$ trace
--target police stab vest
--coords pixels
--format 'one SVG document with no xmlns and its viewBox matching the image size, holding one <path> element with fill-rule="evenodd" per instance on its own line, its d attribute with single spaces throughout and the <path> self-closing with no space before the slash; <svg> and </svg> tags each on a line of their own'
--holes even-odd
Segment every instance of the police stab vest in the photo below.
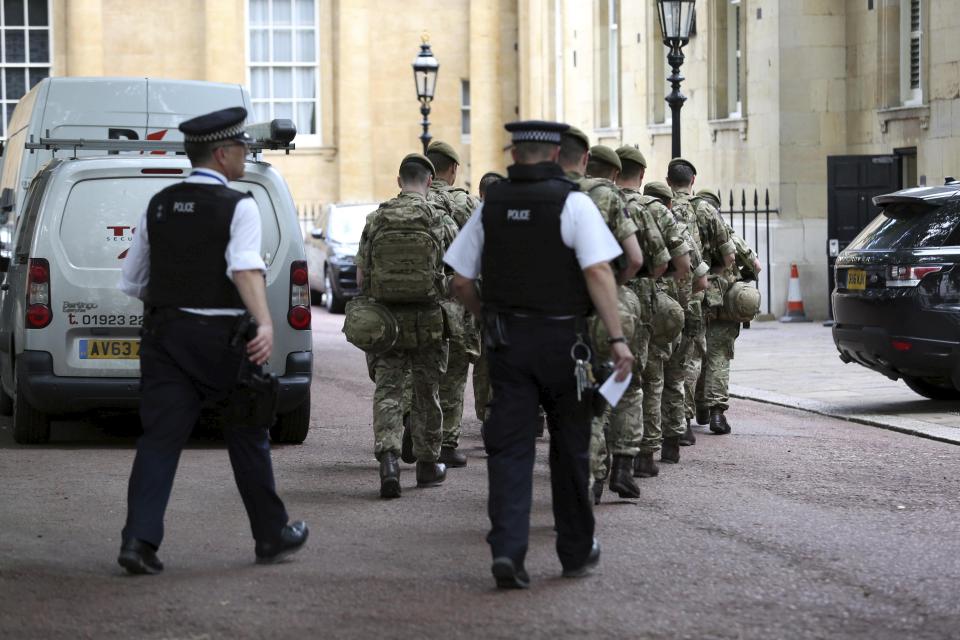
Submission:
<svg viewBox="0 0 960 640">
<path fill-rule="evenodd" d="M 150 271 L 146 301 L 149 305 L 157 307 L 218 308 L 245 308 L 242 300 L 235 286 L 227 275 L 226 249 L 230 238 L 230 228 L 237 203 L 248 195 L 220 185 L 181 183 L 162 190 L 151 199 L 147 212 L 147 226 L 150 248 Z"/>
<path fill-rule="evenodd" d="M 568 194 L 577 189 L 576 185 L 565 178 L 559 166 L 553 163 L 540 163 L 535 165 L 513 165 L 508 168 L 508 179 L 493 184 L 488 189 L 482 212 L 484 239 L 481 268 L 482 278 L 482 295 L 485 308 L 500 312 L 512 312 L 548 316 L 586 315 L 592 307 L 583 273 L 574 251 L 563 243 L 560 228 L 560 217 Z"/>
</svg>

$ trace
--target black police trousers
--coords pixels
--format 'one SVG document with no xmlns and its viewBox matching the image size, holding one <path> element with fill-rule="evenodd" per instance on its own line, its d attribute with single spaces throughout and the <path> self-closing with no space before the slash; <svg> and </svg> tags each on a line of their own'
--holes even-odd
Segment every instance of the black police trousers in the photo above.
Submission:
<svg viewBox="0 0 960 640">
<path fill-rule="evenodd" d="M 128 489 L 128 515 L 122 534 L 124 541 L 135 538 L 159 547 L 164 533 L 163 519 L 181 453 L 205 405 L 223 399 L 235 386 L 243 352 L 229 343 L 237 318 L 225 316 L 204 316 L 182 313 L 153 327 L 147 319 L 141 345 L 141 395 L 140 414 L 144 434 L 139 438 Z M 224 425 L 224 434 L 236 483 L 249 518 L 254 540 L 275 543 L 288 519 L 283 502 L 276 493 L 268 436 L 268 424 L 258 428 Z M 208 510 L 214 516 L 216 507 Z"/>
<path fill-rule="evenodd" d="M 549 430 L 549 457 L 553 512 L 557 533 L 556 549 L 563 568 L 577 568 L 585 562 L 591 549 L 594 533 L 594 519 L 589 492 L 589 455 L 591 411 L 587 396 L 578 402 L 571 349 L 576 340 L 577 321 L 502 315 L 502 321 L 509 344 L 487 350 L 490 377 L 493 390 L 488 417 L 484 424 L 484 436 L 487 459 L 489 487 L 488 511 L 492 527 L 487 537 L 494 558 L 506 556 L 522 567 L 527 552 L 539 404 L 547 411 Z"/>
</svg>

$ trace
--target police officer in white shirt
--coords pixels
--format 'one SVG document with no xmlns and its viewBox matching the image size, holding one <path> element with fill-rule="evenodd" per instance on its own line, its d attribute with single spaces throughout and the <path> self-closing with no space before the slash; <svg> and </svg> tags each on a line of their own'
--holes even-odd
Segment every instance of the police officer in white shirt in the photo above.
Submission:
<svg viewBox="0 0 960 640">
<path fill-rule="evenodd" d="M 591 393 L 578 394 L 573 357 L 585 358 L 587 349 L 577 341 L 587 342 L 585 318 L 594 307 L 610 334 L 617 380 L 625 379 L 635 360 L 623 337 L 617 311 L 616 283 L 609 263 L 622 252 L 593 202 L 565 177 L 557 161 L 561 136 L 568 124 L 528 120 L 505 125 L 512 135 L 514 164 L 508 168 L 508 178 L 490 185 L 483 201 L 452 244 L 443 260 L 457 272 L 451 285 L 456 296 L 475 314 L 483 318 L 493 395 L 484 429 L 490 488 L 488 507 L 492 527 L 487 537 L 493 556 L 492 572 L 499 588 L 526 588 L 530 583 L 524 564 L 528 543 L 538 405 L 542 403 L 550 419 L 550 466 L 558 555 L 566 577 L 584 576 L 599 562 L 600 548 L 594 537 L 594 521 L 588 489 Z M 478 296 L 474 281 L 482 276 L 482 298 Z"/>
<path fill-rule="evenodd" d="M 156 553 L 163 538 L 163 519 L 181 452 L 204 406 L 229 402 L 245 357 L 258 369 L 270 357 L 273 341 L 272 321 L 267 304 L 264 279 L 265 265 L 261 257 L 261 217 L 253 197 L 228 187 L 228 182 L 243 177 L 249 139 L 243 126 L 247 110 L 235 107 L 199 116 L 180 124 L 193 170 L 187 179 L 160 191 L 152 199 L 140 223 L 122 270 L 120 290 L 145 302 L 141 347 L 141 419 L 144 432 L 139 440 L 128 489 L 128 512 L 118 562 L 131 574 L 156 574 L 164 568 Z M 307 539 L 309 529 L 301 520 L 290 524 L 283 502 L 276 493 L 266 424 L 224 424 L 224 432 L 235 479 L 250 520 L 257 562 L 271 562 L 297 551 Z M 255 336 L 237 335 L 241 324 L 251 316 L 257 322 Z"/>
</svg>

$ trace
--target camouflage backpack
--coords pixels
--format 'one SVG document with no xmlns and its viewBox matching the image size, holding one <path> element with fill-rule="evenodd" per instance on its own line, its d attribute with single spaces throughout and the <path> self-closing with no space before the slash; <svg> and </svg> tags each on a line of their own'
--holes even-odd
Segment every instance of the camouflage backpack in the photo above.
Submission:
<svg viewBox="0 0 960 640">
<path fill-rule="evenodd" d="M 369 229 L 369 251 L 364 269 L 369 283 L 368 293 L 379 302 L 408 304 L 437 302 L 441 299 L 440 284 L 443 280 L 442 245 L 436 234 L 436 214 L 427 202 L 413 203 L 393 201 L 381 205 Z"/>
<path fill-rule="evenodd" d="M 641 304 L 635 293 L 626 287 L 620 286 L 618 290 L 618 315 L 620 320 L 622 334 L 627 340 L 627 344 L 633 349 L 641 308 Z M 608 360 L 611 356 L 611 348 L 607 341 L 610 336 L 604 324 L 597 314 L 592 314 L 588 320 L 589 335 L 598 360 Z"/>
</svg>

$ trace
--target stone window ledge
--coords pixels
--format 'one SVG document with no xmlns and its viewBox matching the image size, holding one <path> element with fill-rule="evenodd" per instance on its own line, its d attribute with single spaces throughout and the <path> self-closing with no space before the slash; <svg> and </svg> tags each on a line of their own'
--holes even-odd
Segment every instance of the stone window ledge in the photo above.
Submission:
<svg viewBox="0 0 960 640">
<path fill-rule="evenodd" d="M 718 133 L 722 131 L 735 131 L 739 132 L 739 137 L 741 141 L 747 140 L 748 122 L 748 118 L 726 118 L 724 119 L 717 119 L 708 121 L 711 139 L 712 142 L 716 142 Z"/>
<path fill-rule="evenodd" d="M 655 138 L 659 136 L 672 136 L 672 123 L 668 120 L 667 122 L 661 123 L 650 124 L 647 128 L 650 139 L 649 147 L 653 147 L 655 142 Z"/>
<path fill-rule="evenodd" d="M 877 112 L 881 133 L 887 133 L 890 122 L 900 120 L 918 120 L 922 130 L 927 130 L 929 126 L 930 114 L 930 109 L 928 105 L 921 105 L 917 106 L 897 107 L 878 110 Z"/>
</svg>

